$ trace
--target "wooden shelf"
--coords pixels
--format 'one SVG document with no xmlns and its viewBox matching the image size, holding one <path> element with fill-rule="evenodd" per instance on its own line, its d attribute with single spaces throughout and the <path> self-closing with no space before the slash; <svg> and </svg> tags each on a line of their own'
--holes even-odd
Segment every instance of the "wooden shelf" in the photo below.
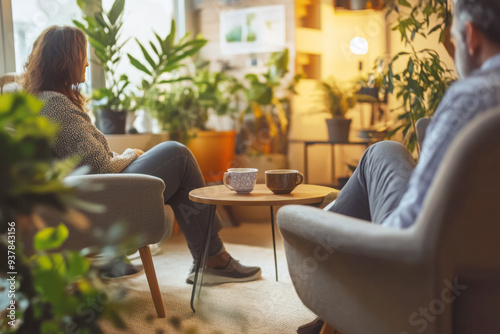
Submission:
<svg viewBox="0 0 500 334">
<path fill-rule="evenodd" d="M 368 9 L 377 10 L 382 10 L 384 7 L 384 0 L 364 0 L 364 5 L 362 0 L 333 0 L 334 8 L 342 10 L 370 10 Z"/>
<path fill-rule="evenodd" d="M 316 29 L 321 30 L 321 1 L 317 0 L 295 0 L 295 6 L 296 26 L 299 27 Z"/>
</svg>

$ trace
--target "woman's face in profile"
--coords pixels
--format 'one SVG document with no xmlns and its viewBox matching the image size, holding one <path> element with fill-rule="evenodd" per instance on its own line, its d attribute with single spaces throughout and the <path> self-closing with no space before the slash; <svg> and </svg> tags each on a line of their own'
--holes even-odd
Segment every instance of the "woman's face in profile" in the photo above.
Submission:
<svg viewBox="0 0 500 334">
<path fill-rule="evenodd" d="M 86 79 L 85 74 L 86 76 L 86 69 L 89 65 L 87 58 L 87 48 L 85 48 L 85 52 L 84 54 L 82 67 L 80 77 L 79 83 L 84 83 Z"/>
</svg>

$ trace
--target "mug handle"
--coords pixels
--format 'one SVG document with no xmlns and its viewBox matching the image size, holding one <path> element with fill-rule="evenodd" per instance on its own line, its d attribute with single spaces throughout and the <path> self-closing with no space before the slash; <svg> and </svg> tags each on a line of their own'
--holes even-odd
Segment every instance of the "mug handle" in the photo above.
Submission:
<svg viewBox="0 0 500 334">
<path fill-rule="evenodd" d="M 223 184 L 229 189 L 233 191 L 236 191 L 236 189 L 229 185 L 227 181 L 226 181 L 229 176 L 229 173 L 227 172 L 225 172 L 223 178 Z"/>
<path fill-rule="evenodd" d="M 303 174 L 299 172 L 298 174 L 297 172 L 297 178 L 296 185 L 299 185 L 303 183 L 304 179 L 304 178 Z"/>
</svg>

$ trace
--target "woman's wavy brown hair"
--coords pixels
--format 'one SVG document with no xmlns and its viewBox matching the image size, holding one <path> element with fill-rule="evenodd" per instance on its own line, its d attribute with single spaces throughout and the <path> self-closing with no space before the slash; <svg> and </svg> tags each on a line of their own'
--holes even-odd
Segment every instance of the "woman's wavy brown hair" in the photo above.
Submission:
<svg viewBox="0 0 500 334">
<path fill-rule="evenodd" d="M 43 91 L 55 91 L 63 94 L 79 107 L 83 109 L 84 99 L 79 90 L 79 81 L 81 78 L 81 73 L 85 59 L 86 47 L 87 42 L 84 33 L 77 28 L 64 26 L 51 26 L 43 31 L 33 44 L 33 48 L 24 67 L 24 72 L 21 78 L 21 85 L 30 94 L 36 95 Z"/>
</svg>

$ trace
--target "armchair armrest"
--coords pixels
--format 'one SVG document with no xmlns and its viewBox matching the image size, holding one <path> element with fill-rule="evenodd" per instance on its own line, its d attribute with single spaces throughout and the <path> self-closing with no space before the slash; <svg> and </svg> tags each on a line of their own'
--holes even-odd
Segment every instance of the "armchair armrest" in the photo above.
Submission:
<svg viewBox="0 0 500 334">
<path fill-rule="evenodd" d="M 431 266 L 423 249 L 420 236 L 415 229 L 398 230 L 369 223 L 365 221 L 305 206 L 290 205 L 280 209 L 277 216 L 277 222 L 284 240 L 289 272 L 296 291 L 303 303 L 340 332 L 350 328 L 350 333 L 390 333 L 399 327 L 403 332 L 408 326 L 408 317 L 431 299 L 434 284 Z M 395 310 L 394 305 L 399 305 L 403 297 L 406 302 Z"/>
<path fill-rule="evenodd" d="M 306 206 L 288 205 L 279 211 L 277 217 L 277 223 L 284 238 L 292 241 L 298 238 L 333 248 L 335 252 L 354 254 L 371 258 L 405 262 L 420 262 L 422 258 L 421 246 L 418 241 L 412 228 L 403 230 L 385 227 L 355 218 Z"/>
<path fill-rule="evenodd" d="M 92 175 L 69 176 L 65 179 L 66 183 L 71 185 L 80 184 L 76 194 L 78 201 L 97 204 L 100 208 L 99 212 L 89 212 L 83 209 L 65 213 L 61 213 L 54 209 L 45 207 L 38 208 L 37 212 L 48 226 L 54 226 L 62 222 L 66 223 L 70 232 L 68 239 L 63 246 L 64 248 L 77 249 L 98 245 L 100 241 L 95 238 L 95 229 L 107 230 L 115 224 L 120 223 L 125 229 L 126 236 L 133 237 L 139 236 L 141 241 L 139 247 L 158 242 L 170 236 L 173 222 L 170 216 L 165 213 L 163 194 L 165 185 L 161 179 L 152 176 L 140 174 L 94 174 Z"/>
</svg>

